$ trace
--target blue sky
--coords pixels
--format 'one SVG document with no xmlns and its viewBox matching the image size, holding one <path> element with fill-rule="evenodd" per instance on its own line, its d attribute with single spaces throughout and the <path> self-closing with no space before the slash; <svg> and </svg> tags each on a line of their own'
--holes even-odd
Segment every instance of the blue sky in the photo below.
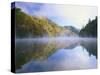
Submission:
<svg viewBox="0 0 100 75">
<path fill-rule="evenodd" d="M 73 26 L 79 29 L 80 29 L 84 26 L 85 26 L 88 21 L 89 18 L 92 19 L 96 18 L 94 17 L 97 16 L 97 8 L 95 7 L 84 6 L 80 6 L 64 5 L 60 5 L 56 4 L 58 5 L 52 4 L 37 3 L 23 2 L 16 2 L 15 7 L 21 8 L 23 12 L 24 12 L 30 15 L 35 16 L 33 15 L 38 16 L 44 16 L 50 19 L 58 24 L 58 25 L 63 26 Z"/>
</svg>

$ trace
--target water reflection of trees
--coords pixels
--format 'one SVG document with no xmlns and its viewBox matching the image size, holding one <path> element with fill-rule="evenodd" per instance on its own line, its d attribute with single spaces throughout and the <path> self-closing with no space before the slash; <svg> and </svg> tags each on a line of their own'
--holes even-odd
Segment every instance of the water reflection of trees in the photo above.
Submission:
<svg viewBox="0 0 100 75">
<path fill-rule="evenodd" d="M 16 45 L 16 68 L 20 68 L 19 67 L 32 59 L 38 60 L 42 60 L 47 58 L 47 57 L 56 51 L 56 49 L 54 48 L 56 48 L 55 44 L 49 43 L 43 44 L 45 43 L 32 42 L 34 43 L 20 43 Z"/>
<path fill-rule="evenodd" d="M 27 42 L 29 41 L 17 42 L 16 45 L 16 69 L 20 68 L 20 67 L 33 59 L 36 60 L 42 61 L 46 59 L 50 56 L 52 55 L 57 51 L 61 49 L 65 49 L 63 48 L 68 49 L 72 49 L 81 43 L 82 46 L 87 49 L 87 50 L 90 54 L 90 55 L 92 54 L 96 56 L 97 58 L 97 41 L 91 40 L 89 41 L 85 40 L 81 40 L 81 42 L 77 40 L 49 40 L 47 41 L 33 41 Z"/>
<path fill-rule="evenodd" d="M 77 41 L 72 42 L 70 39 L 70 41 L 60 40 L 50 40 L 46 42 L 37 41 L 31 42 L 20 42 L 16 43 L 16 69 L 22 67 L 20 66 L 28 62 L 33 59 L 36 60 L 41 60 L 41 61 L 46 59 L 53 54 L 58 50 L 64 48 L 68 49 L 67 48 L 71 49 L 75 47 L 78 43 Z"/>
<path fill-rule="evenodd" d="M 92 54 L 92 55 L 96 56 L 97 59 L 97 40 L 93 40 L 89 41 L 85 40 L 83 40 L 82 39 L 81 44 L 84 48 L 86 48 L 90 55 Z"/>
</svg>

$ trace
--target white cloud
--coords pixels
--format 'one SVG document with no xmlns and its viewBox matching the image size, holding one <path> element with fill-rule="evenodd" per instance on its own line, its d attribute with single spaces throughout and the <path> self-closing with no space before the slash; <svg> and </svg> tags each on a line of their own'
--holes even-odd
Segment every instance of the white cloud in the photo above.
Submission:
<svg viewBox="0 0 100 75">
<path fill-rule="evenodd" d="M 65 20 L 66 22 L 64 22 L 68 24 L 63 24 L 66 25 L 72 25 L 73 23 L 73 27 L 74 26 L 80 29 L 80 28 L 84 27 L 82 26 L 84 25 L 88 22 L 89 18 L 92 19 L 96 18 L 94 17 L 97 16 L 97 8 L 96 7 L 84 6 L 77 6 L 73 5 L 75 6 L 71 5 L 61 5 L 47 4 L 43 4 L 45 5 L 41 7 L 40 11 L 36 12 L 37 15 L 43 15 L 49 17 L 58 17 L 59 19 L 59 17 Z M 71 23 L 71 24 L 68 22 L 67 21 L 69 20 Z"/>
<path fill-rule="evenodd" d="M 79 28 L 83 27 L 81 26 L 84 25 L 88 22 L 89 18 L 92 19 L 96 18 L 94 17 L 97 16 L 97 8 L 96 7 L 82 6 L 77 6 L 67 5 L 69 6 L 65 5 L 57 5 L 55 6 L 57 10 L 58 10 L 60 15 L 65 19 L 69 19 L 73 22 L 75 27 Z"/>
</svg>

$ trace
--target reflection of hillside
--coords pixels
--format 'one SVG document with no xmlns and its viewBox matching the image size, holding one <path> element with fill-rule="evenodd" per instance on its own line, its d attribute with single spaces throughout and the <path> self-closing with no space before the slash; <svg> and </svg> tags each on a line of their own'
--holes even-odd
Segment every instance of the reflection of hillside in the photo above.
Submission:
<svg viewBox="0 0 100 75">
<path fill-rule="evenodd" d="M 86 48 L 90 55 L 92 54 L 96 56 L 97 59 L 97 41 L 95 40 L 90 41 L 90 42 L 86 40 L 85 41 L 81 41 L 81 45 Z"/>
<path fill-rule="evenodd" d="M 48 58 L 50 56 L 55 53 L 58 49 L 67 48 L 73 48 L 73 44 L 74 46 L 77 45 L 77 42 L 74 42 L 62 40 L 50 40 L 46 42 L 37 41 L 39 42 L 36 41 L 32 42 L 27 43 L 29 42 L 17 42 L 16 45 L 16 68 L 18 68 L 22 65 L 33 59 L 36 60 L 41 60 L 41 61 Z"/>
<path fill-rule="evenodd" d="M 41 43 L 41 44 L 37 42 L 38 43 L 34 42 L 32 43 L 20 43 L 22 44 L 19 43 L 16 48 L 16 66 L 17 68 L 22 65 L 31 60 L 32 59 L 41 60 L 45 59 L 50 55 L 56 51 L 55 47 L 56 48 L 57 47 L 53 44 L 47 43 L 45 44 Z"/>
</svg>

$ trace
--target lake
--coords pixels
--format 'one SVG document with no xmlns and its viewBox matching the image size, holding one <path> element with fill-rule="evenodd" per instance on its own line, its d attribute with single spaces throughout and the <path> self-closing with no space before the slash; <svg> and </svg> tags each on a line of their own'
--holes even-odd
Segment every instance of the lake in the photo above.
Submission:
<svg viewBox="0 0 100 75">
<path fill-rule="evenodd" d="M 73 37 L 75 38 L 68 37 L 70 38 L 62 37 L 57 37 L 55 38 L 37 38 L 21 39 L 16 39 L 16 46 L 15 50 L 16 50 L 15 58 L 16 62 L 15 67 L 16 65 L 16 71 L 17 73 L 30 72 L 36 72 L 53 71 L 70 70 L 74 70 L 87 69 L 93 69 L 97 68 L 97 39 L 95 38 L 85 38 Z"/>
</svg>

